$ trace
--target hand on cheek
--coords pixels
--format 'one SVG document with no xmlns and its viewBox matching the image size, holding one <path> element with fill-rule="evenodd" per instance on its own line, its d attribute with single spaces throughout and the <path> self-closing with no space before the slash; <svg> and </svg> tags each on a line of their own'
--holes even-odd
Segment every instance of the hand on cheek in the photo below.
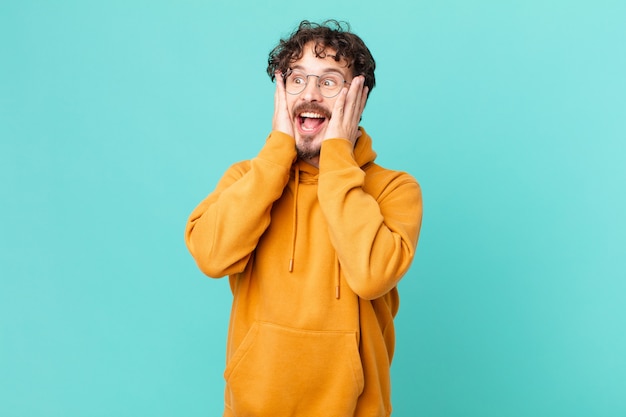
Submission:
<svg viewBox="0 0 626 417">
<path fill-rule="evenodd" d="M 285 84 L 283 75 L 279 70 L 275 74 L 276 80 L 275 103 L 275 107 L 272 125 L 272 130 L 279 131 L 294 137 L 294 130 L 292 121 L 288 111 Z"/>
<path fill-rule="evenodd" d="M 369 89 L 364 84 L 364 76 L 357 76 L 352 81 L 349 87 L 343 89 L 336 100 L 324 139 L 341 138 L 349 140 L 354 144 L 360 134 L 358 127 L 365 105 Z"/>
</svg>

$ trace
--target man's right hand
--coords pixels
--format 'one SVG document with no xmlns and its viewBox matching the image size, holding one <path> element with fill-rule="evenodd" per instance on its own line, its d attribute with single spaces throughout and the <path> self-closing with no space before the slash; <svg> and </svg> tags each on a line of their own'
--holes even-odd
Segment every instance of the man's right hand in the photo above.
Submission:
<svg viewBox="0 0 626 417">
<path fill-rule="evenodd" d="M 282 72 L 278 71 L 275 74 L 276 83 L 275 100 L 275 108 L 272 126 L 272 130 L 282 132 L 294 138 L 294 130 L 292 121 L 288 111 L 284 78 Z"/>
</svg>

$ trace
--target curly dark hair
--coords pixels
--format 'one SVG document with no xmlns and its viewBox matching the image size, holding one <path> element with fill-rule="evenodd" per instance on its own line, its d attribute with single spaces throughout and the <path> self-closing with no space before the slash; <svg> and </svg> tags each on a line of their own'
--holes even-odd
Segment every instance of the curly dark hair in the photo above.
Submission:
<svg viewBox="0 0 626 417">
<path fill-rule="evenodd" d="M 375 61 L 367 47 L 360 37 L 350 32 L 350 25 L 346 22 L 340 22 L 336 20 L 327 20 L 320 24 L 303 20 L 295 31 L 286 39 L 281 39 L 279 43 L 269 54 L 267 72 L 270 77 L 274 82 L 276 71 L 287 72 L 291 64 L 302 57 L 304 45 L 310 42 L 315 42 L 315 55 L 322 58 L 327 56 L 325 52 L 327 48 L 331 48 L 336 52 L 334 56 L 335 61 L 345 60 L 352 71 L 353 76 L 361 75 L 365 76 L 365 84 L 371 92 L 375 85 Z"/>
</svg>

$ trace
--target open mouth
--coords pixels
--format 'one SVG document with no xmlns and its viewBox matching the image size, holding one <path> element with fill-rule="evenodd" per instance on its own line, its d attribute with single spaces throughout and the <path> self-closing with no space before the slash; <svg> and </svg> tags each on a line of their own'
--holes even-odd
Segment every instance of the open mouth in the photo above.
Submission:
<svg viewBox="0 0 626 417">
<path fill-rule="evenodd" d="M 311 133 L 319 130 L 326 120 L 326 116 L 322 114 L 313 112 L 302 112 L 298 117 L 298 125 L 302 131 L 310 134 Z"/>
<path fill-rule="evenodd" d="M 301 134 L 310 136 L 314 136 L 322 130 L 330 118 L 330 115 L 320 109 L 314 109 L 308 108 L 296 113 L 296 125 Z"/>
<path fill-rule="evenodd" d="M 328 121 L 331 117 L 330 111 L 320 104 L 315 102 L 303 102 L 296 106 L 293 110 L 294 123 L 296 128 L 300 135 L 311 138 L 322 132 L 326 128 Z"/>
</svg>

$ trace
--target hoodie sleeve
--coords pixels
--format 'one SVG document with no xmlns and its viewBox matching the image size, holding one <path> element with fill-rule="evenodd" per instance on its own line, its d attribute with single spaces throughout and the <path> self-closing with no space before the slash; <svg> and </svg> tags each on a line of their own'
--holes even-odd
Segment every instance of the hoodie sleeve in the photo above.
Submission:
<svg viewBox="0 0 626 417">
<path fill-rule="evenodd" d="M 191 214 L 186 225 L 185 240 L 188 248 L 200 269 L 208 276 L 217 278 L 243 271 L 259 239 L 270 223 L 270 212 L 273 204 L 281 195 L 289 179 L 291 165 L 296 157 L 294 139 L 283 133 L 275 131 L 269 135 L 263 148 L 257 156 L 249 161 L 233 165 L 223 176 L 215 189 Z"/>
<path fill-rule="evenodd" d="M 318 193 L 319 201 L 329 226 L 329 233 L 347 283 L 356 294 L 365 299 L 375 299 L 385 294 L 395 287 L 412 262 L 417 244 L 422 216 L 422 200 L 420 186 L 411 176 L 405 173 L 385 170 L 374 174 L 373 182 L 380 181 L 375 188 L 382 190 L 378 195 L 369 194 L 366 189 L 365 173 L 354 159 L 352 143 L 343 139 L 332 139 L 323 142 L 320 160 L 320 175 Z"/>
</svg>

